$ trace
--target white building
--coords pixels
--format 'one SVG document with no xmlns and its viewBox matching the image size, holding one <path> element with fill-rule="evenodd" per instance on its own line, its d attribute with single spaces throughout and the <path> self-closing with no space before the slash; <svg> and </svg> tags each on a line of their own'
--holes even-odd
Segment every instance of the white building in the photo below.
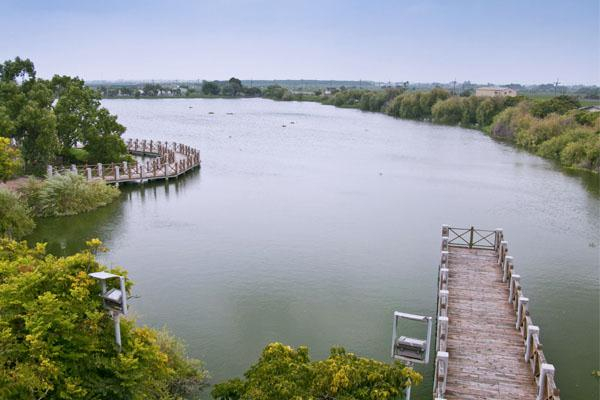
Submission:
<svg viewBox="0 0 600 400">
<path fill-rule="evenodd" d="M 500 87 L 481 87 L 476 89 L 475 95 L 479 97 L 513 97 L 517 96 L 516 90 L 510 88 Z"/>
</svg>

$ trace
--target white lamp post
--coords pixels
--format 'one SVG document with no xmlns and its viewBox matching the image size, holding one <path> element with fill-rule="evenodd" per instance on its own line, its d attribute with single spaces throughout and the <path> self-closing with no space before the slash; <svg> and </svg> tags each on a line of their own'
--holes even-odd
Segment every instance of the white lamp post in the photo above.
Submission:
<svg viewBox="0 0 600 400">
<path fill-rule="evenodd" d="M 391 358 L 404 361 L 408 366 L 412 366 L 414 363 L 425 364 L 429 363 L 430 346 L 432 326 L 432 318 L 427 316 L 423 316 L 405 313 L 394 311 L 393 328 L 393 336 L 391 352 Z M 401 320 L 405 320 L 418 322 L 427 324 L 427 335 L 425 339 L 421 339 L 404 336 L 400 336 L 398 332 L 398 325 Z M 411 388 L 410 386 L 406 390 L 405 399 L 410 400 Z"/>
<path fill-rule="evenodd" d="M 90 273 L 90 276 L 100 281 L 101 287 L 101 296 L 103 300 L 103 305 L 109 312 L 114 321 L 115 335 L 115 340 L 120 352 L 121 348 L 120 319 L 120 314 L 127 315 L 127 295 L 125 285 L 125 277 L 102 271 L 98 272 Z M 119 288 L 112 288 L 107 291 L 107 280 L 119 278 Z"/>
</svg>

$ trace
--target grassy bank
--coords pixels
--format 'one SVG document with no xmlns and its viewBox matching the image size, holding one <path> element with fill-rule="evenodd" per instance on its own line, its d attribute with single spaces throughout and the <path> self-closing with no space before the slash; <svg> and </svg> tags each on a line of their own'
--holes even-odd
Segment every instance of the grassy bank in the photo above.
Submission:
<svg viewBox="0 0 600 400">
<path fill-rule="evenodd" d="M 34 218 L 43 217 L 75 215 L 81 213 L 90 211 L 108 204 L 118 197 L 120 192 L 117 188 L 107 185 L 103 180 L 88 182 L 81 176 L 69 173 L 65 175 L 57 175 L 45 180 L 30 178 L 16 190 L 10 190 L 6 188 L 0 188 L 0 236 L 7 236 L 11 238 L 19 239 L 31 233 L 35 227 Z"/>
</svg>

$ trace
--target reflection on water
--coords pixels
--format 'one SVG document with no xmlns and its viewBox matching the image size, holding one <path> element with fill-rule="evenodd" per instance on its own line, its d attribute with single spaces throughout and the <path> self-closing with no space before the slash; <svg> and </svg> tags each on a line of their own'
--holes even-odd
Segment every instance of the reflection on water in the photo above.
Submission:
<svg viewBox="0 0 600 400">
<path fill-rule="evenodd" d="M 168 100 L 113 100 L 103 102 L 128 128 L 129 137 L 182 142 L 201 149 L 203 169 L 178 180 L 123 186 L 121 199 L 107 207 L 80 216 L 41 220 L 32 240 L 48 240 L 51 252 L 66 254 L 80 249 L 89 237 L 100 237 L 112 251 L 101 256 L 106 263 L 124 265 L 137 285 L 132 306 L 143 324 L 167 326 L 188 342 L 191 354 L 204 360 L 216 381 L 243 373 L 258 356 L 263 346 L 271 341 L 310 346 L 312 357 L 325 357 L 331 346 L 342 344 L 355 353 L 388 361 L 393 310 L 434 316 L 440 224 L 504 229 L 535 320 L 540 327 L 546 356 L 556 367 L 561 394 L 566 398 L 598 398 L 598 386 L 590 371 L 599 368 L 599 259 L 600 203 L 594 176 L 564 174 L 551 163 L 495 141 L 475 131 L 393 119 L 386 116 L 307 103 L 280 103 L 257 99 L 231 100 L 173 99 Z M 432 366 L 420 367 L 426 381 L 415 393 L 416 398 L 430 398 Z"/>
</svg>

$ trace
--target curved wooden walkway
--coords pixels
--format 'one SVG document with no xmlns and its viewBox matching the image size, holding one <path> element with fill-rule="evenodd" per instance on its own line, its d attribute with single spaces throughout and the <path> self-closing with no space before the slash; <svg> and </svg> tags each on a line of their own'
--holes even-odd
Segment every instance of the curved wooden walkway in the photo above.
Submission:
<svg viewBox="0 0 600 400">
<path fill-rule="evenodd" d="M 133 155 L 151 158 L 143 162 L 112 164 L 102 164 L 78 166 L 74 165 L 67 169 L 48 166 L 47 176 L 66 173 L 75 173 L 83 175 L 89 180 L 102 179 L 108 183 L 143 182 L 153 180 L 176 178 L 192 170 L 200 167 L 200 152 L 196 149 L 180 143 L 133 139 L 128 139 L 126 143 L 128 152 Z"/>
<path fill-rule="evenodd" d="M 503 239 L 502 229 L 496 231 L 453 228 L 444 225 L 442 232 L 442 249 L 439 279 L 437 349 L 434 389 L 434 399 L 486 399 L 559 399 L 559 393 L 554 380 L 554 367 L 546 362 L 539 339 L 539 327 L 533 325 L 528 309 L 529 299 L 524 296 L 520 281 L 520 276 L 514 273 L 513 258 L 507 255 L 509 246 Z"/>
</svg>

